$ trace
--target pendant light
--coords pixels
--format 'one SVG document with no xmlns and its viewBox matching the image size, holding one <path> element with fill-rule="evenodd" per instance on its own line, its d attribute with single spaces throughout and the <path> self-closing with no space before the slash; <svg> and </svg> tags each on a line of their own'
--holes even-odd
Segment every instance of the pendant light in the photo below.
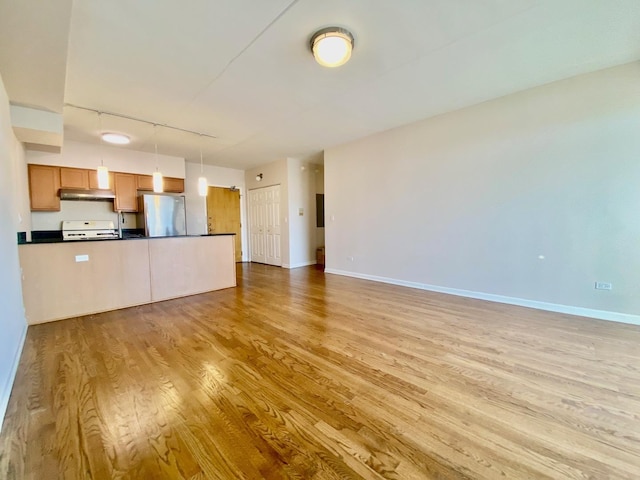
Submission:
<svg viewBox="0 0 640 480">
<path fill-rule="evenodd" d="M 208 192 L 208 183 L 206 177 L 204 176 L 203 165 L 202 142 L 202 133 L 200 136 L 200 153 L 201 171 L 201 175 L 198 179 L 198 192 L 200 196 L 206 197 Z"/>
<path fill-rule="evenodd" d="M 109 174 L 108 167 L 104 166 L 103 155 L 103 146 L 102 135 L 101 112 L 98 112 L 98 126 L 100 138 L 99 150 L 100 152 L 100 160 L 101 164 L 97 167 L 97 171 L 98 189 L 109 189 Z"/>
<path fill-rule="evenodd" d="M 155 153 L 156 169 L 153 173 L 152 177 L 153 185 L 153 189 L 154 193 L 163 193 L 163 178 L 162 174 L 159 170 L 158 161 L 157 136 L 156 131 L 157 125 L 154 124 L 154 139 Z"/>
</svg>

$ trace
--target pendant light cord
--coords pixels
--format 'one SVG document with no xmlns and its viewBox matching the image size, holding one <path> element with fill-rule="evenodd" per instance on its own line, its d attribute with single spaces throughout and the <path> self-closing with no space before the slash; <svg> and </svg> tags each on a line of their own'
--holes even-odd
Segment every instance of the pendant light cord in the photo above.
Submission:
<svg viewBox="0 0 640 480">
<path fill-rule="evenodd" d="M 102 113 L 97 111 L 98 115 L 98 126 L 99 146 L 100 154 L 101 166 L 104 166 L 103 153 L 103 148 L 102 127 L 102 122 L 101 117 Z"/>
<path fill-rule="evenodd" d="M 159 170 L 158 161 L 158 157 L 157 138 L 157 125 L 155 124 L 154 123 L 153 128 L 154 144 L 155 154 L 156 172 L 160 171 Z"/>
<path fill-rule="evenodd" d="M 200 148 L 200 152 L 201 168 L 201 175 L 203 175 L 203 161 L 202 144 L 202 134 L 200 134 L 200 140 L 199 144 Z"/>
</svg>

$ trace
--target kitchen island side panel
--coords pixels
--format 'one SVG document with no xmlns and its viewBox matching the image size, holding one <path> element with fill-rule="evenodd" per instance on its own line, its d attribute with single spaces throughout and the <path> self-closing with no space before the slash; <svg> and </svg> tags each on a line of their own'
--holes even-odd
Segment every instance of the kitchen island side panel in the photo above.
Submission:
<svg viewBox="0 0 640 480">
<path fill-rule="evenodd" d="M 151 301 L 149 270 L 148 239 L 131 241 L 109 241 L 57 243 L 19 246 L 20 261 L 23 279 L 23 296 L 28 324 L 35 324 L 148 303 Z"/>
<path fill-rule="evenodd" d="M 221 235 L 219 236 L 181 237 L 150 239 L 149 244 L 151 291 L 152 301 L 158 301 L 217 290 L 236 286 L 235 240 L 234 235 Z"/>
</svg>

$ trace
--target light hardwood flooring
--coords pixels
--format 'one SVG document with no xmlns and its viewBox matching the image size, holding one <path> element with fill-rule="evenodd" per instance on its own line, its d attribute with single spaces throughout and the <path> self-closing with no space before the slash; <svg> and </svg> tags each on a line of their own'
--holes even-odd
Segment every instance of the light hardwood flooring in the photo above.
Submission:
<svg viewBox="0 0 640 480">
<path fill-rule="evenodd" d="M 292 270 L 247 263 L 239 266 L 239 287 L 161 303 L 30 327 L 0 441 L 0 479 L 237 479 L 358 479 L 579 479 L 640 479 L 640 327 L 568 316 L 323 274 L 312 267 Z"/>
</svg>

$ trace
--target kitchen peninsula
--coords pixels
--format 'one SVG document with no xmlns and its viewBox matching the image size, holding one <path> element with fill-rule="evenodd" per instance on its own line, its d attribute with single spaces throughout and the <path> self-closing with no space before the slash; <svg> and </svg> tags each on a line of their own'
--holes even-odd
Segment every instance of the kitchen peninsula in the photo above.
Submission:
<svg viewBox="0 0 640 480">
<path fill-rule="evenodd" d="M 24 304 L 28 323 L 35 324 L 134 306 L 236 286 L 235 257 L 235 243 L 233 234 L 215 235 L 49 243 L 27 244 L 19 245 Z"/>
</svg>

